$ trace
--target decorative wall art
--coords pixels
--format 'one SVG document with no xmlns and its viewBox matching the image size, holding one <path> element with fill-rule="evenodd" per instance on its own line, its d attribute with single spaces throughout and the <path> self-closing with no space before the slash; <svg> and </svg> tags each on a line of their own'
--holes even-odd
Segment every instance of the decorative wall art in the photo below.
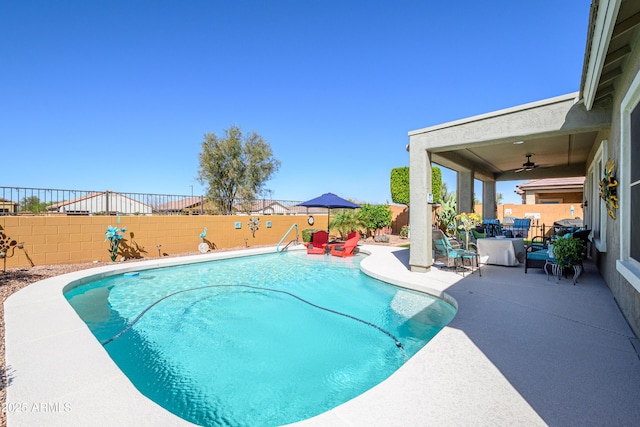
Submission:
<svg viewBox="0 0 640 427">
<path fill-rule="evenodd" d="M 609 158 L 605 165 L 603 179 L 599 182 L 600 196 L 603 199 L 609 215 L 612 219 L 616 220 L 616 214 L 615 210 L 618 209 L 617 187 L 618 183 L 614 175 L 615 163 L 615 159 Z"/>
</svg>

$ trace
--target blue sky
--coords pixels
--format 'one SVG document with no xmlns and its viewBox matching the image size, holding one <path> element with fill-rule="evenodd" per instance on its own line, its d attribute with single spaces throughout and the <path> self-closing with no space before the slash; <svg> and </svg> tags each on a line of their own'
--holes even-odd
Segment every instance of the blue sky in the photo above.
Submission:
<svg viewBox="0 0 640 427">
<path fill-rule="evenodd" d="M 197 180 L 198 158 L 204 133 L 221 133 L 233 124 L 260 134 L 269 142 L 282 167 L 267 185 L 276 200 L 306 200 L 328 191 L 362 202 L 390 203 L 389 178 L 391 169 L 410 164 L 406 147 L 409 131 L 579 90 L 590 1 L 459 1 L 455 2 L 346 0 L 192 1 L 21 1 L 0 2 L 0 155 L 4 164 L 0 186 L 179 194 L 204 193 Z M 507 202 L 519 202 L 512 183 L 498 185 Z M 444 179 L 455 189 L 455 175 L 445 172 Z"/>
</svg>

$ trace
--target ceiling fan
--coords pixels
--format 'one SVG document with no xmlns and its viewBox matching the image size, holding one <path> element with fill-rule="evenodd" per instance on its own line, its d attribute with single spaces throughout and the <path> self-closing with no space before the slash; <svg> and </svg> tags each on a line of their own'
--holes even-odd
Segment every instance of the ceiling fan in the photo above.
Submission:
<svg viewBox="0 0 640 427">
<path fill-rule="evenodd" d="M 534 161 L 533 163 L 530 159 L 530 157 L 535 154 L 529 153 L 524 155 L 527 159 L 528 160 L 524 163 L 523 163 L 521 168 L 515 170 L 516 174 L 517 173 L 524 171 L 530 171 L 538 167 L 540 165 L 536 165 Z"/>
</svg>

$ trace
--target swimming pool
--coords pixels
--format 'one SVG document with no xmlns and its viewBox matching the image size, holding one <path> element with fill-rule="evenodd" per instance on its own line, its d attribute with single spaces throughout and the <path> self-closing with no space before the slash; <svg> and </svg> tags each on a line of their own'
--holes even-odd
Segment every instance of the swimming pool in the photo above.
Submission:
<svg viewBox="0 0 640 427">
<path fill-rule="evenodd" d="M 104 343 L 117 336 L 140 314 L 145 313 L 130 329 L 104 347 L 141 392 L 169 410 L 190 421 L 204 425 L 278 425 L 307 418 L 332 408 L 360 394 L 385 379 L 414 354 L 453 317 L 454 309 L 442 301 L 420 293 L 404 290 L 373 279 L 360 272 L 357 258 L 339 262 L 333 257 L 315 257 L 309 260 L 303 251 L 289 252 L 145 271 L 134 277 L 120 275 L 99 280 L 70 290 L 65 295 L 99 340 Z M 396 347 L 395 338 L 403 347 Z"/>
</svg>

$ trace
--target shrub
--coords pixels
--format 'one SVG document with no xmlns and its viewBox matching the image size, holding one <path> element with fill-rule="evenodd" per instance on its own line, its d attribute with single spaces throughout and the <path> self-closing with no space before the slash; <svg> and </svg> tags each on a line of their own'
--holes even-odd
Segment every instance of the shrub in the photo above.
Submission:
<svg viewBox="0 0 640 427">
<path fill-rule="evenodd" d="M 314 233 L 319 230 L 313 228 L 306 228 L 301 231 L 302 237 L 303 242 L 311 242 L 313 233 Z"/>
</svg>

